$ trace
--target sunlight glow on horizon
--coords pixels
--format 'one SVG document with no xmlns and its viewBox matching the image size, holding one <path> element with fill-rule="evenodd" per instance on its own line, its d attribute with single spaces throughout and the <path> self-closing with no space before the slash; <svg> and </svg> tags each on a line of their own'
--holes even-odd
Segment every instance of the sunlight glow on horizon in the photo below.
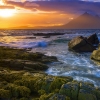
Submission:
<svg viewBox="0 0 100 100">
<path fill-rule="evenodd" d="M 0 16 L 5 18 L 13 16 L 16 11 L 17 10 L 13 9 L 3 8 L 5 9 L 0 9 Z M 3 1 L 4 0 L 0 0 L 0 6 L 2 6 L 2 7 L 6 5 Z"/>
<path fill-rule="evenodd" d="M 4 2 L 1 0 L 0 1 L 0 5 L 4 5 Z"/>
</svg>

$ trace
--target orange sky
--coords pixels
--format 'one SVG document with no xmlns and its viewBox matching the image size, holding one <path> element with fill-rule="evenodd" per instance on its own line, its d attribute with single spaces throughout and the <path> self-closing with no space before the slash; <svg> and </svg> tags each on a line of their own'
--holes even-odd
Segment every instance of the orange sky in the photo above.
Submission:
<svg viewBox="0 0 100 100">
<path fill-rule="evenodd" d="M 94 2 L 93 0 L 86 2 L 88 1 L 82 0 L 49 0 L 50 1 L 46 0 L 0 0 L 0 28 L 4 28 L 19 27 L 27 27 L 44 26 L 53 26 L 62 25 L 67 23 L 86 11 L 93 14 L 97 14 L 100 15 L 100 2 Z"/>
<path fill-rule="evenodd" d="M 18 12 L 13 15 L 9 17 L 0 17 L 0 25 L 1 25 L 0 27 L 3 28 L 15 27 L 24 26 L 32 27 L 37 26 L 52 26 L 61 25 L 66 23 L 71 20 L 72 20 L 72 16 L 74 15 L 67 14 L 53 13 L 42 13 L 44 14 L 40 13 L 35 13 L 37 14 L 33 13 L 20 13 Z"/>
</svg>

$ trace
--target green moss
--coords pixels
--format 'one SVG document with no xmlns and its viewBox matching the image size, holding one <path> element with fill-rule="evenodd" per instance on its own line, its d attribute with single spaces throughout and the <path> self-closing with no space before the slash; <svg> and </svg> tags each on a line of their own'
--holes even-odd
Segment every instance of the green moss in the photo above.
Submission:
<svg viewBox="0 0 100 100">
<path fill-rule="evenodd" d="M 39 95 L 41 95 L 45 94 L 45 90 L 40 90 L 38 91 Z"/>
<path fill-rule="evenodd" d="M 59 92 L 61 94 L 65 95 L 69 97 L 71 97 L 71 85 L 69 84 L 63 84 Z"/>
<path fill-rule="evenodd" d="M 78 96 L 78 100 L 97 100 L 96 96 L 93 94 L 88 93 L 87 91 L 81 89 Z"/>
<path fill-rule="evenodd" d="M 97 100 L 100 100 L 100 90 L 98 89 L 96 89 L 93 91 L 97 98 Z"/>
<path fill-rule="evenodd" d="M 28 98 L 22 97 L 24 98 L 20 98 L 19 100 L 30 100 Z"/>
<path fill-rule="evenodd" d="M 0 98 L 2 98 L 9 99 L 11 96 L 10 91 L 8 90 L 0 89 Z"/>
<path fill-rule="evenodd" d="M 52 83 L 51 81 L 50 87 L 50 91 L 54 91 L 56 89 L 60 89 L 62 85 L 63 84 L 67 82 L 68 81 L 64 78 L 55 77 L 53 81 Z"/>
<path fill-rule="evenodd" d="M 39 100 L 47 100 L 55 93 L 51 93 L 49 94 L 45 94 L 40 96 Z"/>
<path fill-rule="evenodd" d="M 57 76 L 57 77 L 45 74 L 40 72 L 40 73 L 35 72 L 35 73 L 27 71 L 10 71 L 6 69 L 6 70 L 2 68 L 2 71 L 0 68 L 0 98 L 4 99 L 15 100 L 62 100 L 60 99 L 65 100 L 100 100 L 100 88 L 96 89 L 93 84 L 89 83 L 86 83 L 74 81 L 73 80 L 71 77 L 61 77 Z"/>
<path fill-rule="evenodd" d="M 7 84 L 9 85 L 5 86 L 5 89 L 10 91 L 11 97 L 17 97 L 15 98 L 22 97 L 29 97 L 31 91 L 30 90 L 30 89 L 24 86 L 19 86 L 12 84 Z"/>
<path fill-rule="evenodd" d="M 24 70 L 33 71 L 31 70 L 35 71 L 38 70 L 38 71 L 42 70 L 42 71 L 47 69 L 48 67 L 46 64 L 46 63 L 51 62 L 57 61 L 57 58 L 53 56 L 47 56 L 41 53 L 38 52 L 34 53 L 25 51 L 27 50 L 20 49 L 16 49 L 4 47 L 0 47 L 0 67 L 3 67 L 8 68 L 12 70 Z"/>
</svg>

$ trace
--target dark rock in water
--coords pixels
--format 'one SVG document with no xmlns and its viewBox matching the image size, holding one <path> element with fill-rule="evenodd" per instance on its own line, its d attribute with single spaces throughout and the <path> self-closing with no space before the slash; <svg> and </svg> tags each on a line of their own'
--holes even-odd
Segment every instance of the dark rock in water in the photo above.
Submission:
<svg viewBox="0 0 100 100">
<path fill-rule="evenodd" d="M 53 36 L 60 35 L 64 35 L 66 33 L 34 33 L 34 36 Z"/>
<path fill-rule="evenodd" d="M 50 38 L 50 36 L 45 36 L 42 38 Z"/>
<path fill-rule="evenodd" d="M 36 39 L 36 37 L 25 37 L 27 38 L 23 38 L 26 39 Z"/>
<path fill-rule="evenodd" d="M 43 56 L 41 60 L 42 63 L 46 63 L 53 62 L 58 62 L 57 57 L 53 56 Z"/>
<path fill-rule="evenodd" d="M 52 42 L 59 43 L 66 43 L 70 41 L 69 39 L 62 39 L 60 38 L 55 40 Z"/>
<path fill-rule="evenodd" d="M 70 50 L 72 50 L 78 52 L 91 52 L 95 50 L 96 49 L 87 39 L 87 38 L 80 36 L 78 37 L 77 37 L 73 39 L 68 43 L 69 49 Z"/>
<path fill-rule="evenodd" d="M 92 43 L 90 44 L 94 44 L 98 45 L 99 44 L 99 40 L 96 33 L 92 35 L 87 38 L 88 42 Z"/>
</svg>

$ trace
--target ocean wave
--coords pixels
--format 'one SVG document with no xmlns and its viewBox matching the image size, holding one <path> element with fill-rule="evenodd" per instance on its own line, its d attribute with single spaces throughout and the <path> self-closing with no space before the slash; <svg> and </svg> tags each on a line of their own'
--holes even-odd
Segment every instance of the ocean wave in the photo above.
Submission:
<svg viewBox="0 0 100 100">
<path fill-rule="evenodd" d="M 36 42 L 16 42 L 4 43 L 0 42 L 0 46 L 5 46 L 12 47 L 21 48 L 28 49 L 38 47 L 47 47 L 49 43 L 45 41 L 38 41 Z"/>
</svg>

